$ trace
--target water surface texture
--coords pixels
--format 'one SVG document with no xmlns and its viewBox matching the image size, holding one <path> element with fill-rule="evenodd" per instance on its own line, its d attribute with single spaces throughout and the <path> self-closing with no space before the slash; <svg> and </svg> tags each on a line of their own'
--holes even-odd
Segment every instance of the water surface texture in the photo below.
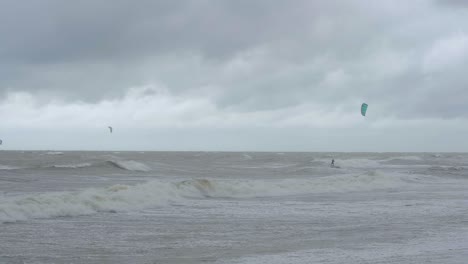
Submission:
<svg viewBox="0 0 468 264">
<path fill-rule="evenodd" d="M 467 263 L 468 257 L 468 154 L 452 153 L 320 153 L 126 152 L 25 152 L 1 151 L 0 156 L 0 263 L 334 263 Z M 332 159 L 339 168 L 329 167 Z"/>
</svg>

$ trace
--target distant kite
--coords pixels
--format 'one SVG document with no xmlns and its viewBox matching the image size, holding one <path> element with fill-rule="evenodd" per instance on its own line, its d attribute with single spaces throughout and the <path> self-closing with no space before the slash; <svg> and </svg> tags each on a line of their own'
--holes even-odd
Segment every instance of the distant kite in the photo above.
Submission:
<svg viewBox="0 0 468 264">
<path fill-rule="evenodd" d="M 0 145 L 2 145 L 2 140 L 0 140 Z"/>
<path fill-rule="evenodd" d="M 113 133 L 113 128 L 110 126 L 108 126 L 110 133 Z"/>
<path fill-rule="evenodd" d="M 368 105 L 369 104 L 363 103 L 361 106 L 361 115 L 364 116 L 365 116 L 367 111 Z"/>
</svg>

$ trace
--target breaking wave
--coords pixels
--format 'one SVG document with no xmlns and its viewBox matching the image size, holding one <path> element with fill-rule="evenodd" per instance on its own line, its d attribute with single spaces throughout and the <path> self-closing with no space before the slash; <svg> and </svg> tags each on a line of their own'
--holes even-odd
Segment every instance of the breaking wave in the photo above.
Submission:
<svg viewBox="0 0 468 264">
<path fill-rule="evenodd" d="M 397 156 L 395 157 L 380 159 L 354 158 L 352 159 L 335 159 L 335 164 L 343 168 L 348 168 L 361 169 L 365 168 L 372 169 L 384 168 L 385 167 L 397 165 L 414 166 L 420 166 L 425 163 L 423 158 L 416 156 Z M 317 163 L 321 163 L 323 165 L 329 165 L 332 159 L 326 159 L 320 158 L 322 159 L 316 159 L 311 161 L 311 164 Z"/>
<path fill-rule="evenodd" d="M 130 160 L 124 160 L 120 161 L 114 160 L 109 160 L 106 162 L 120 169 L 131 171 L 141 171 L 146 172 L 151 170 L 148 166 L 142 163 L 136 161 Z"/>
<path fill-rule="evenodd" d="M 380 166 L 381 165 L 379 161 L 378 160 L 364 159 L 336 159 L 335 161 L 335 165 L 347 168 L 376 168 Z M 322 164 L 329 165 L 331 161 L 331 157 L 330 159 L 318 159 L 311 161 L 311 164 L 318 162 L 321 162 Z"/>
<path fill-rule="evenodd" d="M 252 160 L 253 159 L 251 155 L 247 154 L 243 153 L 245 154 L 242 154 L 243 158 L 246 160 Z"/>
<path fill-rule="evenodd" d="M 396 174 L 385 174 L 377 172 L 356 175 L 340 175 L 321 177 L 310 179 L 260 180 L 224 180 L 196 179 L 172 182 L 167 182 L 156 180 L 136 185 L 116 185 L 106 188 L 91 188 L 73 192 L 53 192 L 12 197 L 0 197 L 0 222 L 12 222 L 36 218 L 49 218 L 63 216 L 73 216 L 94 214 L 100 212 L 111 212 L 134 211 L 188 201 L 193 198 L 244 198 L 269 197 L 316 193 L 361 191 L 392 188 L 397 187 L 417 179 L 406 179 L 410 175 Z"/>
<path fill-rule="evenodd" d="M 45 155 L 64 155 L 64 153 L 63 152 L 51 151 L 50 152 L 46 152 Z"/>
<path fill-rule="evenodd" d="M 25 167 L 19 167 L 3 165 L 0 165 L 0 170 L 11 170 L 32 169 L 37 170 L 58 169 L 65 170 L 72 169 L 95 168 L 100 168 L 107 167 L 116 168 L 122 170 L 140 172 L 146 172 L 151 171 L 151 168 L 143 163 L 131 160 L 116 160 L 110 159 L 110 160 L 90 162 L 77 163 L 59 164 L 45 165 Z"/>
<path fill-rule="evenodd" d="M 13 170 L 22 169 L 19 167 L 5 165 L 0 165 L 0 170 Z"/>
<path fill-rule="evenodd" d="M 121 170 L 146 172 L 152 170 L 148 166 L 140 162 L 135 161 L 131 160 L 114 160 L 109 160 L 103 161 L 93 162 L 95 163 L 89 162 L 84 163 L 68 164 L 57 164 L 44 167 L 46 168 L 69 169 L 74 169 L 94 167 L 98 168 L 108 166 L 115 168 L 121 169 Z"/>
<path fill-rule="evenodd" d="M 49 166 L 53 168 L 69 169 L 73 169 L 89 167 L 93 166 L 93 164 L 91 163 L 80 163 L 76 164 L 71 164 L 55 165 Z"/>
<path fill-rule="evenodd" d="M 460 176 L 464 178 L 468 178 L 466 172 L 468 168 L 468 166 L 433 166 L 429 168 L 428 169 L 429 173 L 437 175 L 450 176 Z"/>
<path fill-rule="evenodd" d="M 399 156 L 394 158 L 392 159 L 394 160 L 398 160 L 415 161 L 422 161 L 423 159 L 422 157 L 416 156 Z"/>
</svg>

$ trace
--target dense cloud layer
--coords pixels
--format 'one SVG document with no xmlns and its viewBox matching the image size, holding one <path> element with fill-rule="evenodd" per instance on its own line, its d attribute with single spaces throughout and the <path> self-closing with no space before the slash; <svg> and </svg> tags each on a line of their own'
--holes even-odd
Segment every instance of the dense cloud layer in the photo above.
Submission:
<svg viewBox="0 0 468 264">
<path fill-rule="evenodd" d="M 379 1 L 350 0 L 344 1 L 217 0 L 145 1 L 46 1 L 1 1 L 0 6 L 0 82 L 0 115 L 4 132 L 13 135 L 62 130 L 89 133 L 90 142 L 85 148 L 143 148 L 139 145 L 97 145 L 92 138 L 93 130 L 111 124 L 129 131 L 133 128 L 149 132 L 178 130 L 211 135 L 181 144 L 180 140 L 170 139 L 175 145 L 153 145 L 149 147 L 172 149 L 210 149 L 365 150 L 431 150 L 431 146 L 403 148 L 430 129 L 458 135 L 468 118 L 468 76 L 464 70 L 468 65 L 468 6 L 462 1 L 451 0 Z M 349 136 L 352 141 L 363 131 L 363 127 L 376 142 L 386 136 L 385 129 L 393 130 L 394 135 L 413 135 L 394 149 L 395 143 L 380 143 L 370 148 L 335 140 L 323 145 L 297 133 L 312 134 L 323 139 L 333 138 L 332 134 Z M 256 145 L 254 140 L 234 135 L 276 133 L 278 129 L 293 139 L 289 144 Z M 12 146 L 24 148 L 78 148 L 82 146 L 63 142 L 59 144 L 50 139 L 42 145 L 23 143 Z M 459 150 L 460 145 L 445 140 L 441 132 L 433 135 L 433 150 Z M 216 148 L 208 143 L 216 134 L 234 130 L 231 143 L 220 135 Z M 370 116 L 366 119 L 359 117 L 358 108 L 362 101 L 370 103 Z M 271 140 L 277 142 L 283 135 L 277 134 Z"/>
</svg>

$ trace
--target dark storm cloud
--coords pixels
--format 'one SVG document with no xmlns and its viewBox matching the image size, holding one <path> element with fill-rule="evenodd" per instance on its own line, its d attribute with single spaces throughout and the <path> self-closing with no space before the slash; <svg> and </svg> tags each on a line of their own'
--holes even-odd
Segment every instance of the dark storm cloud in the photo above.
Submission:
<svg viewBox="0 0 468 264">
<path fill-rule="evenodd" d="M 3 1 L 0 13 L 1 21 L 0 32 L 3 37 L 1 49 L 2 59 L 12 62 L 41 63 L 57 63 L 75 60 L 125 59 L 154 54 L 191 50 L 195 52 L 201 52 L 208 57 L 227 56 L 254 45 L 273 39 L 278 39 L 300 33 L 301 29 L 309 26 L 304 24 L 319 13 L 320 8 L 331 5 L 317 3 L 313 4 L 308 1 L 297 1 L 293 4 L 282 1 L 225 1 L 188 0 L 174 1 L 88 1 L 72 1 L 68 2 L 47 0 L 45 1 Z"/>
<path fill-rule="evenodd" d="M 36 63 L 58 63 L 76 60 L 99 60 L 109 57 L 131 56 L 135 53 L 140 52 L 138 44 L 152 39 L 159 43 L 160 39 L 156 31 L 158 27 L 164 28 L 163 22 L 165 18 L 164 13 L 179 9 L 177 5 L 167 2 L 149 1 L 136 6 L 127 1 L 115 1 L 111 2 L 101 1 L 66 1 L 22 1 L 2 2 L 1 17 L 1 32 L 6 41 L 2 45 L 2 57 L 9 59 L 13 62 Z M 153 21 L 152 27 L 143 35 L 136 34 L 136 38 L 132 39 L 130 34 L 138 30 L 138 26 L 144 27 L 147 19 L 154 17 L 161 21 Z"/>
<path fill-rule="evenodd" d="M 325 8 L 334 5 L 317 2 L 299 1 L 292 4 L 281 1 L 196 1 L 192 0 L 170 1 L 77 1 L 66 2 L 46 0 L 42 1 L 2 1 L 0 11 L 0 33 L 2 40 L 0 47 L 0 66 L 3 70 L 0 74 L 0 89 L 13 88 L 13 89 L 51 91 L 60 95 L 75 94 L 75 98 L 100 98 L 108 93 L 103 90 L 121 90 L 145 81 L 141 73 L 134 68 L 140 68 L 142 60 L 154 57 L 157 62 L 160 56 L 171 54 L 181 60 L 186 55 L 195 54 L 215 63 L 219 63 L 229 59 L 239 52 L 272 41 L 294 39 L 310 26 L 310 22 Z"/>
<path fill-rule="evenodd" d="M 459 1 L 327 1 L 231 0 L 129 1 L 1 1 L 0 6 L 0 91 L 30 91 L 46 98 L 52 96 L 68 100 L 98 102 L 104 99 L 122 96 L 129 87 L 144 85 L 154 82 L 163 84 L 175 95 L 203 95 L 211 99 L 218 108 L 238 112 L 280 109 L 305 104 L 318 104 L 327 112 L 362 101 L 369 101 L 380 114 L 408 118 L 440 117 L 449 118 L 468 115 L 468 110 L 462 104 L 468 79 L 461 69 L 465 66 L 467 33 L 461 25 L 468 22 L 463 13 L 453 13 L 439 4 L 456 5 Z"/>
</svg>

